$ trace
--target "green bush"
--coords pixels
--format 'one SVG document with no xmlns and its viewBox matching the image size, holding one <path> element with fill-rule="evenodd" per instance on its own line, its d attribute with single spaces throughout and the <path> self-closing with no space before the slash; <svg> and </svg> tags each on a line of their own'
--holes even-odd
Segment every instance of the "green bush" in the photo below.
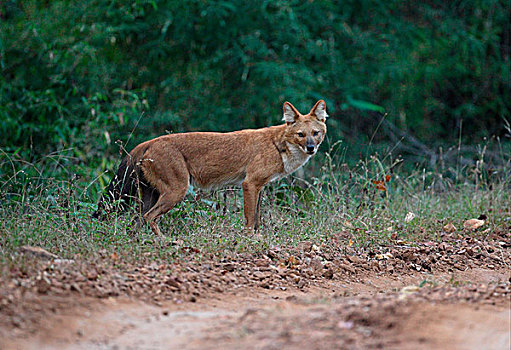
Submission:
<svg viewBox="0 0 511 350">
<path fill-rule="evenodd" d="M 353 0 L 345 1 L 163 1 L 153 0 L 108 1 L 100 0 L 67 1 L 9 0 L 0 3 L 0 66 L 2 73 L 0 83 L 0 147 L 30 159 L 42 154 L 72 148 L 71 155 L 94 165 L 119 149 L 111 144 L 121 138 L 128 149 L 139 141 L 168 131 L 215 130 L 225 131 L 248 127 L 260 127 L 279 122 L 282 102 L 289 100 L 304 112 L 319 98 L 326 99 L 331 116 L 329 134 L 332 139 L 346 138 L 353 144 L 367 141 L 375 130 L 382 110 L 388 112 L 387 119 L 402 130 L 428 144 L 451 143 L 461 134 L 471 143 L 488 134 L 504 136 L 503 118 L 510 119 L 511 101 L 509 25 L 509 6 L 505 0 L 465 0 L 453 2 L 418 2 Z M 375 142 L 385 140 L 386 133 L 376 134 Z"/>
</svg>

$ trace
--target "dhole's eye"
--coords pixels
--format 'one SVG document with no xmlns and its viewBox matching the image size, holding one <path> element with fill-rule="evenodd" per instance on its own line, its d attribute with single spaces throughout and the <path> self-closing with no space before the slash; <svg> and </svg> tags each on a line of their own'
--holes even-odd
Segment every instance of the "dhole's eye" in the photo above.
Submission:
<svg viewBox="0 0 511 350">
<path fill-rule="evenodd" d="M 305 137 L 304 133 L 300 132 L 298 132 L 297 135 L 301 138 Z"/>
<path fill-rule="evenodd" d="M 316 136 L 320 133 L 318 131 L 314 131 L 313 134 L 313 136 Z"/>
</svg>

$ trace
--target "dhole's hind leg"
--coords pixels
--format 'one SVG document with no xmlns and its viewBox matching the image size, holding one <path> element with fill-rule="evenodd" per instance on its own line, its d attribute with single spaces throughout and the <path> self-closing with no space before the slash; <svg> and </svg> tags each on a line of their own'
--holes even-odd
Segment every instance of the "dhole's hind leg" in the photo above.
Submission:
<svg viewBox="0 0 511 350">
<path fill-rule="evenodd" d="M 154 188 L 147 186 L 145 186 L 141 188 L 141 206 L 140 215 L 144 215 L 156 204 L 158 200 L 160 195 L 158 191 Z"/>
<path fill-rule="evenodd" d="M 149 225 L 151 229 L 156 235 L 160 235 L 161 232 L 156 221 L 160 216 L 166 213 L 182 200 L 183 200 L 187 193 L 189 185 L 189 174 L 185 164 L 175 164 L 178 165 L 159 173 L 153 173 L 158 179 L 158 189 L 159 195 L 157 200 L 152 207 L 143 214 L 143 218 Z"/>
<path fill-rule="evenodd" d="M 166 213 L 171 209 L 184 198 L 187 192 L 187 188 L 186 190 L 182 190 L 171 193 L 167 192 L 161 194 L 157 202 L 147 213 L 143 215 L 144 220 L 148 223 L 152 231 L 157 235 L 162 234 L 156 221 L 160 216 Z"/>
<path fill-rule="evenodd" d="M 134 226 L 138 229 L 144 225 L 143 215 L 145 214 L 156 204 L 158 200 L 160 195 L 158 191 L 154 188 L 144 183 L 140 183 L 139 192 L 139 211 L 137 217 L 133 220 Z"/>
</svg>

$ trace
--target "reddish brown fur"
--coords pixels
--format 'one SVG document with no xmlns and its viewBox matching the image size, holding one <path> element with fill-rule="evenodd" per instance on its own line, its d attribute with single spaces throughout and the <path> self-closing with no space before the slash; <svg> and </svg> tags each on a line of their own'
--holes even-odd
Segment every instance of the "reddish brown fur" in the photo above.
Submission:
<svg viewBox="0 0 511 350">
<path fill-rule="evenodd" d="M 183 199 L 186 194 L 191 180 L 201 187 L 209 188 L 232 184 L 242 184 L 244 198 L 244 209 L 247 230 L 252 231 L 256 223 L 258 196 L 263 186 L 271 181 L 289 174 L 303 164 L 316 152 L 326 133 L 326 107 L 324 101 L 319 100 L 308 115 L 302 115 L 287 101 L 284 106 L 286 124 L 259 129 L 248 129 L 228 133 L 198 132 L 165 135 L 140 144 L 130 152 L 130 163 L 136 168 L 141 170 L 145 179 L 159 194 L 158 198 L 142 194 L 144 219 L 156 234 L 160 233 L 156 220 Z M 307 143 L 311 150 L 314 144 L 314 151 L 310 155 L 306 154 Z"/>
</svg>

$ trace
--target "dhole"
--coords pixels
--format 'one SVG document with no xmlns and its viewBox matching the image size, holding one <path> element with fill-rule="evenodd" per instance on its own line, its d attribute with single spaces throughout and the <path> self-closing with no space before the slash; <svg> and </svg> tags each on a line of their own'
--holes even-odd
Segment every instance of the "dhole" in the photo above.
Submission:
<svg viewBox="0 0 511 350">
<path fill-rule="evenodd" d="M 250 129 L 225 133 L 203 132 L 180 133 L 161 136 L 138 145 L 122 160 L 119 169 L 99 202 L 98 209 L 93 216 L 98 218 L 104 209 L 111 207 L 109 203 L 123 198 L 122 209 L 133 198 L 139 198 L 140 208 L 142 216 L 155 234 L 161 234 L 156 220 L 172 208 L 186 196 L 190 183 L 206 189 L 228 185 L 242 185 L 244 201 L 244 212 L 247 230 L 252 232 L 256 225 L 260 191 L 267 183 L 281 178 L 295 171 L 307 162 L 317 151 L 325 136 L 327 129 L 325 123 L 327 116 L 325 101 L 319 100 L 307 115 L 302 115 L 289 101 L 283 104 L 283 119 L 286 124 L 258 129 Z"/>
</svg>

